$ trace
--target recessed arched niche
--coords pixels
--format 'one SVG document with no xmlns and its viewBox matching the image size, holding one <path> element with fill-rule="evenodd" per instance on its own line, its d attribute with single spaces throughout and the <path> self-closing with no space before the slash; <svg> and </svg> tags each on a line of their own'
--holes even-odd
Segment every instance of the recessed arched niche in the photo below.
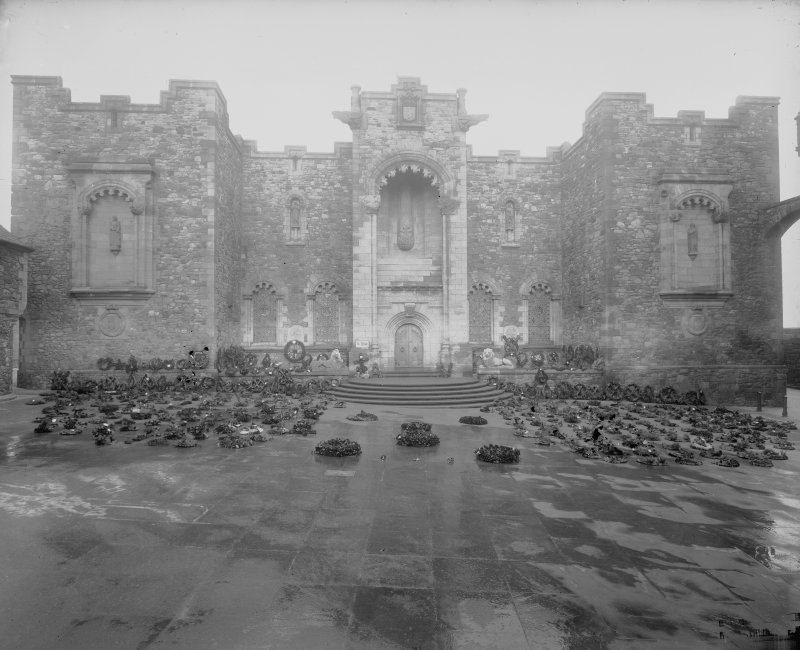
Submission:
<svg viewBox="0 0 800 650">
<path fill-rule="evenodd" d="M 385 182 L 380 189 L 380 206 L 378 218 L 378 251 L 379 259 L 395 258 L 403 260 L 420 259 L 430 260 L 434 266 L 440 267 L 443 241 L 442 236 L 442 220 L 439 202 L 439 190 L 435 182 L 435 177 L 421 168 L 407 166 L 392 170 L 385 176 Z"/>
<path fill-rule="evenodd" d="M 93 161 L 69 164 L 70 174 L 75 184 L 76 213 L 72 223 L 72 295 L 82 301 L 104 300 L 147 300 L 154 291 L 153 251 L 153 232 L 154 222 L 152 188 L 153 171 L 149 163 L 134 163 Z"/>
<path fill-rule="evenodd" d="M 718 306 L 724 303 L 732 294 L 731 247 L 731 222 L 729 217 L 728 198 L 732 185 L 726 176 L 705 174 L 665 174 L 659 185 L 660 292 L 661 298 L 667 306 L 684 307 L 694 305 Z"/>
</svg>

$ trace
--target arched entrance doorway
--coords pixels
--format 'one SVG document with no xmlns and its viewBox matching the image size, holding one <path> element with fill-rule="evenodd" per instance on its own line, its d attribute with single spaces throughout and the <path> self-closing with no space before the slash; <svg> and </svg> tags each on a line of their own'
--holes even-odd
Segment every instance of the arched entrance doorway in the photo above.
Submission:
<svg viewBox="0 0 800 650">
<path fill-rule="evenodd" d="M 399 326 L 396 331 L 395 336 L 395 366 L 399 368 L 423 367 L 423 337 L 422 330 L 416 325 L 411 323 L 407 323 Z"/>
</svg>

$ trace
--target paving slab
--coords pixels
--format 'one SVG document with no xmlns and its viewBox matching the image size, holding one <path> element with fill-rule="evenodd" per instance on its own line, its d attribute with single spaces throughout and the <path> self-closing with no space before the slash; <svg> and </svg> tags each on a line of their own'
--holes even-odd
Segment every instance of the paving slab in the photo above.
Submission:
<svg viewBox="0 0 800 650">
<path fill-rule="evenodd" d="M 795 625 L 792 613 L 800 611 L 800 451 L 770 468 L 751 467 L 615 465 L 582 458 L 557 443 L 546 447 L 512 435 L 512 428 L 496 413 L 485 413 L 487 426 L 460 425 L 459 416 L 480 414 L 477 409 L 424 409 L 370 406 L 377 422 L 346 421 L 361 405 L 327 409 L 315 424 L 316 436 L 283 435 L 241 450 L 220 448 L 214 436 L 192 448 L 152 447 L 142 443 L 95 446 L 90 433 L 70 437 L 32 432 L 41 407 L 25 405 L 30 394 L 0 401 L 0 646 L 19 648 L 634 648 L 753 647 L 752 631 L 766 628 L 782 633 Z M 402 422 L 421 419 L 432 424 L 441 444 L 430 448 L 405 448 L 394 444 Z M 348 437 L 360 443 L 363 454 L 352 458 L 326 458 L 313 455 L 314 444 L 330 437 Z M 522 450 L 519 464 L 491 465 L 475 460 L 474 450 L 485 443 L 513 445 Z M 789 438 L 800 449 L 800 435 L 794 430 Z"/>
</svg>

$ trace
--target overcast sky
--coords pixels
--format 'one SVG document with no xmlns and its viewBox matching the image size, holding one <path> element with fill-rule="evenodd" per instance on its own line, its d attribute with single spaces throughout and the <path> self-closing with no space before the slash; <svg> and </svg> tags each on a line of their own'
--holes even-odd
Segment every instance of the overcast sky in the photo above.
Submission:
<svg viewBox="0 0 800 650">
<path fill-rule="evenodd" d="M 676 116 L 678 110 L 705 110 L 707 117 L 724 118 L 737 95 L 780 96 L 781 199 L 800 194 L 800 158 L 795 151 L 797 131 L 794 117 L 800 110 L 800 1 L 705 0 L 695 1 L 598 0 L 582 2 L 550 1 L 331 1 L 259 2 L 252 0 L 0 0 L 0 143 L 11 141 L 11 74 L 60 75 L 75 101 L 98 101 L 101 94 L 129 95 L 133 102 L 157 103 L 170 78 L 217 80 L 227 100 L 232 131 L 257 142 L 260 150 L 282 150 L 288 144 L 306 145 L 310 151 L 333 151 L 333 142 L 351 140 L 349 128 L 332 118 L 331 110 L 349 110 L 350 85 L 358 84 L 365 90 L 388 90 L 398 76 L 418 76 L 431 92 L 450 92 L 467 87 L 467 109 L 474 113 L 489 113 L 489 120 L 467 134 L 475 154 L 490 155 L 501 149 L 518 149 L 527 156 L 544 156 L 546 147 L 578 140 L 586 109 L 602 91 L 645 92 L 658 117 Z M 800 223 L 784 237 L 785 323 L 800 326 Z M 10 146 L 0 144 L 0 224 L 10 224 Z"/>
</svg>

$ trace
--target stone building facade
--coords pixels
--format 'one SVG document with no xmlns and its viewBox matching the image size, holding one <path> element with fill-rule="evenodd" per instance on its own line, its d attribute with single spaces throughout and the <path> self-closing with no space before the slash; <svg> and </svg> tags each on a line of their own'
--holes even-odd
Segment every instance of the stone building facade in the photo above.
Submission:
<svg viewBox="0 0 800 650">
<path fill-rule="evenodd" d="M 473 350 L 500 345 L 504 334 L 520 334 L 520 344 L 545 351 L 578 344 L 596 346 L 604 355 L 606 376 L 617 381 L 667 384 L 729 399 L 758 390 L 777 396 L 784 391 L 779 229 L 786 216 L 779 211 L 777 97 L 739 97 L 726 119 L 707 119 L 702 111 L 682 111 L 674 118 L 657 118 L 641 93 L 604 93 L 588 108 L 581 138 L 574 144 L 548 149 L 545 157 L 524 157 L 513 149 L 476 157 L 467 142 L 468 131 L 488 116 L 467 113 L 464 90 L 434 94 L 416 78 L 403 77 L 387 91 L 351 90 L 349 109 L 332 113 L 352 129 L 352 142 L 334 144 L 333 153 L 315 153 L 297 145 L 266 153 L 229 131 L 226 101 L 215 82 L 172 81 L 157 105 L 132 104 L 126 96 L 101 96 L 99 103 L 75 103 L 59 77 L 14 77 L 12 232 L 31 247 L 31 281 L 22 371 L 26 382 L 41 385 L 54 368 L 90 370 L 98 357 L 174 357 L 193 347 L 239 345 L 254 351 L 280 352 L 289 340 L 300 340 L 308 351 L 363 351 L 387 370 L 453 365 L 457 372 L 471 373 Z"/>
<path fill-rule="evenodd" d="M 15 384 L 19 363 L 20 352 L 19 348 L 21 320 L 26 308 L 27 296 L 27 275 L 28 255 L 32 250 L 25 246 L 2 226 L 0 226 L 0 395 L 10 393 Z"/>
</svg>

